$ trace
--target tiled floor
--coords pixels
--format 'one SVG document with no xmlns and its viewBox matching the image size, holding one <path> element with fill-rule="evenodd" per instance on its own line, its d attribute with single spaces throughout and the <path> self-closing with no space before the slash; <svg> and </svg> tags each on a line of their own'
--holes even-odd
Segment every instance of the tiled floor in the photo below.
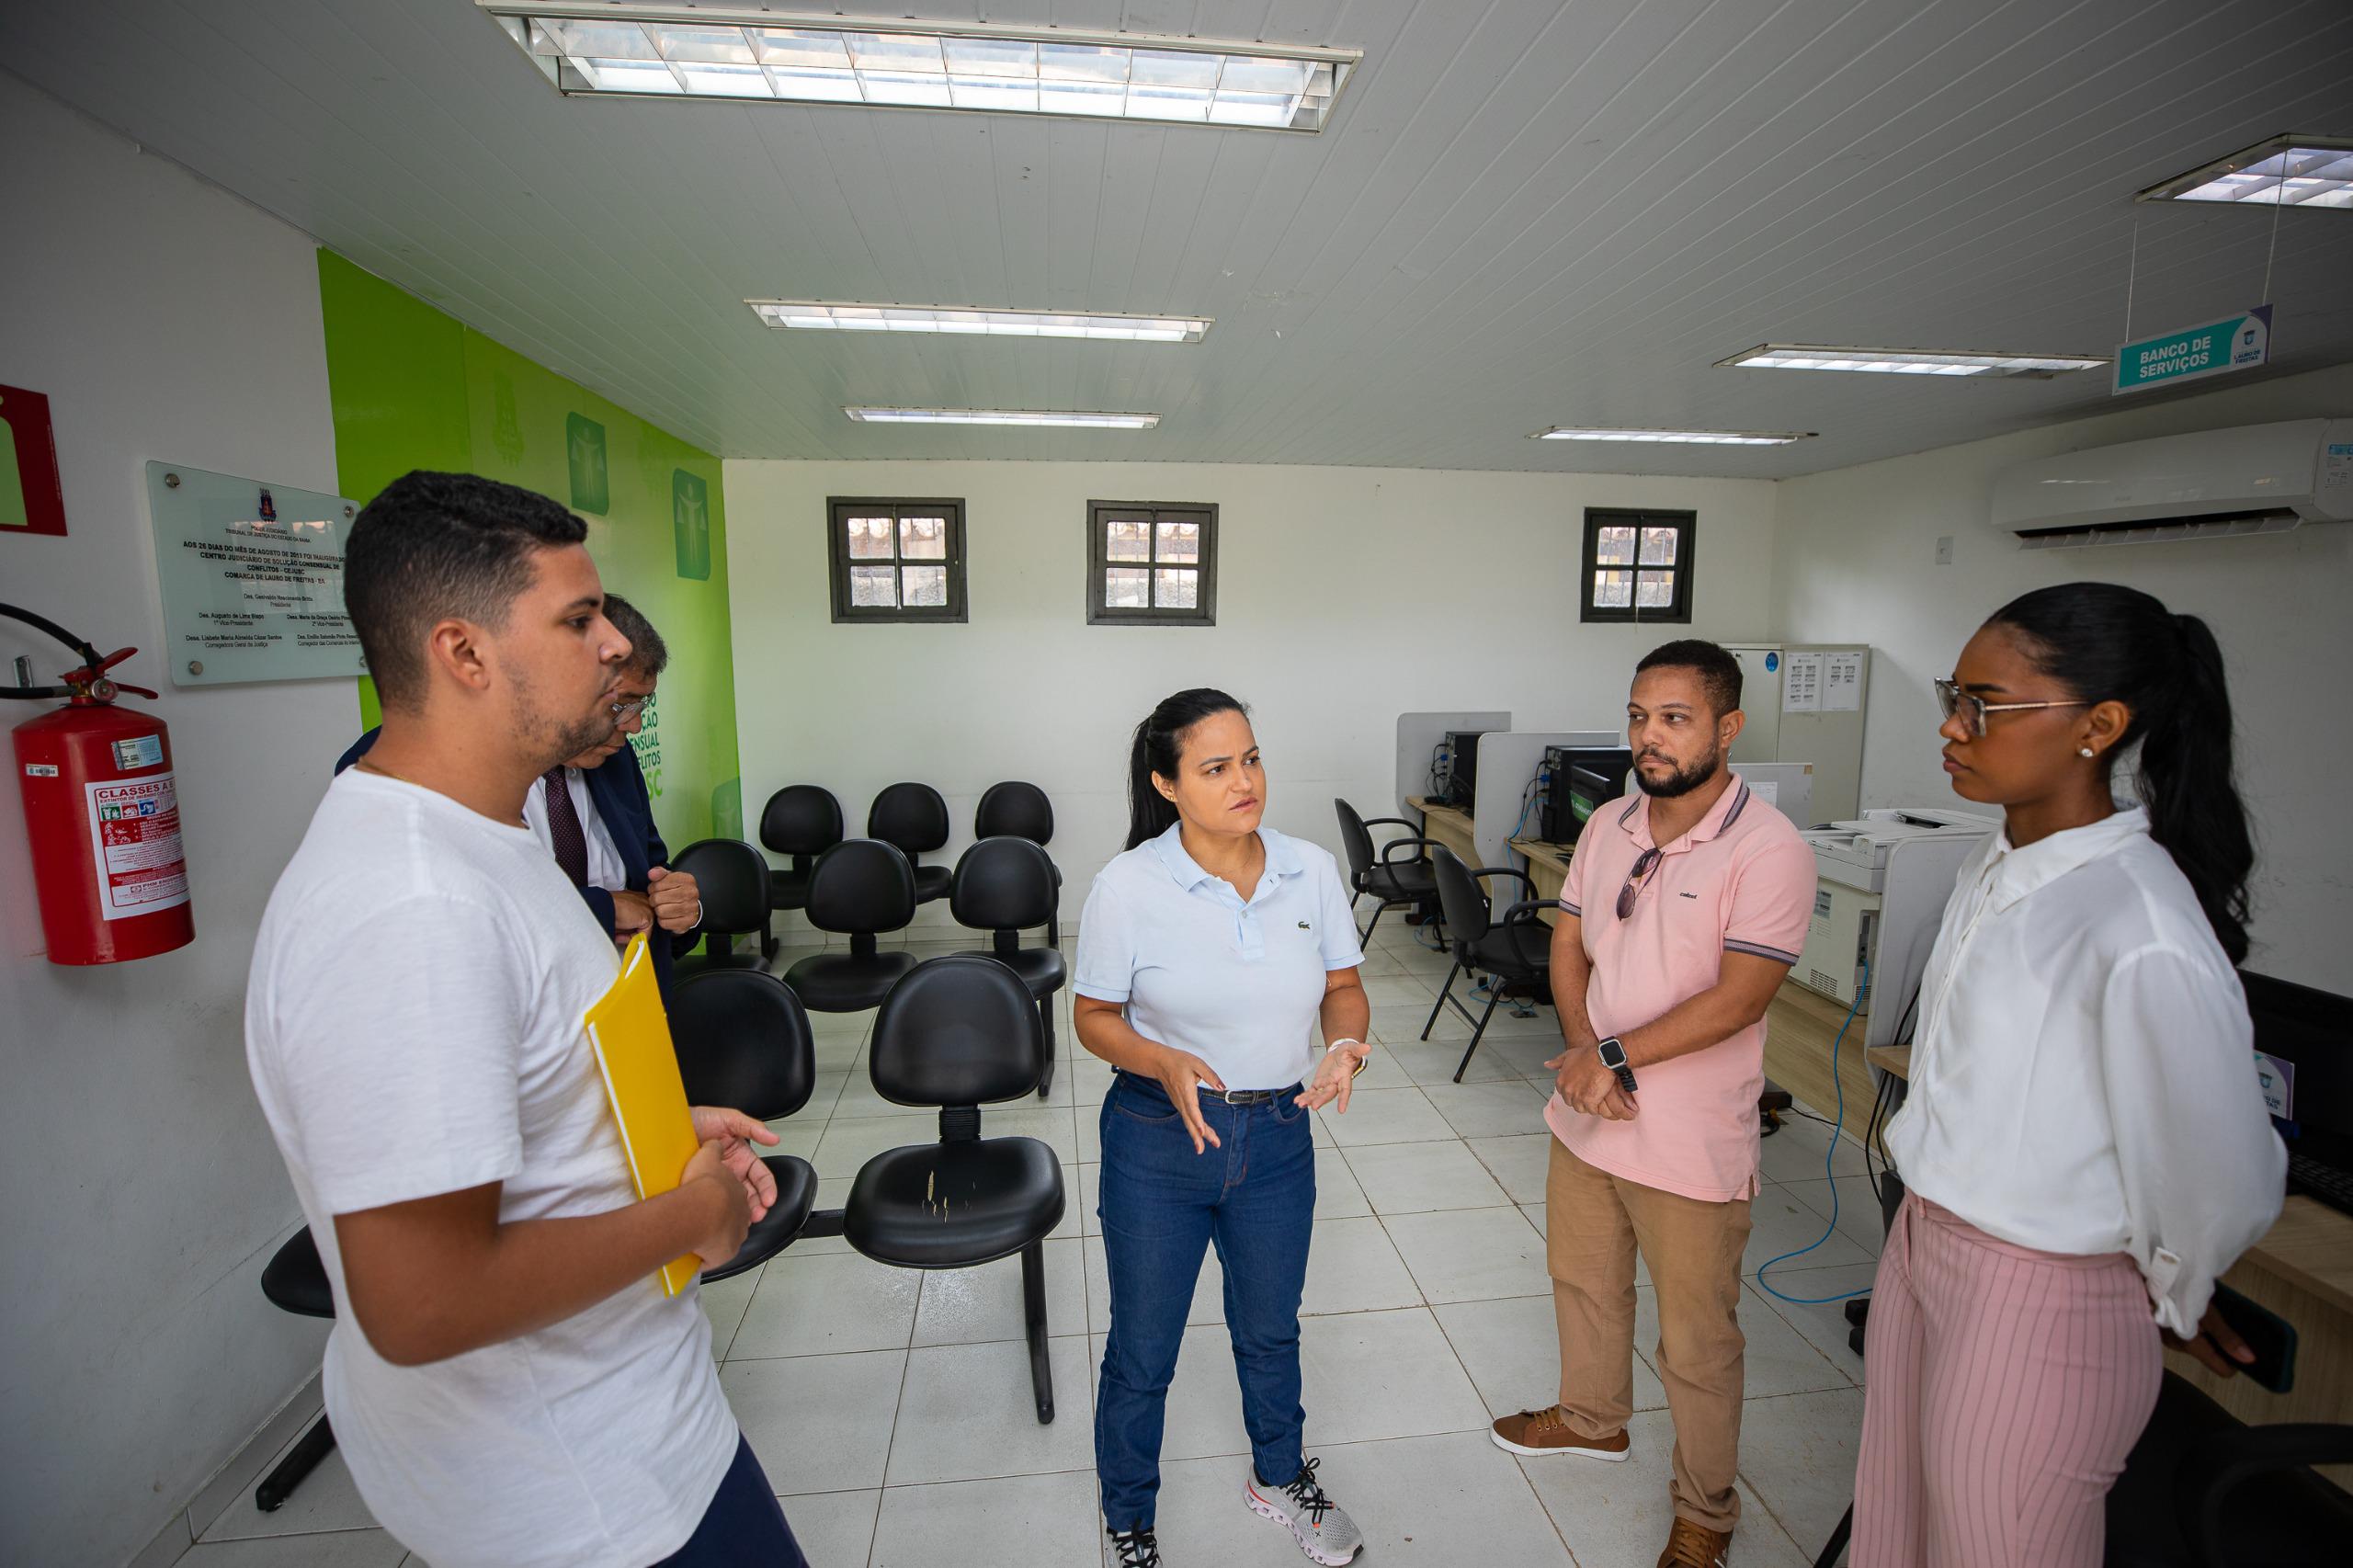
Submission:
<svg viewBox="0 0 2353 1568">
<path fill-rule="evenodd" d="M 1366 1563 L 1626 1566 L 1654 1562 L 1665 1536 L 1669 1424 L 1649 1352 L 1656 1321 L 1644 1278 L 1632 1463 L 1513 1459 L 1486 1439 L 1491 1417 L 1552 1399 L 1557 1357 L 1542 1247 L 1544 1058 L 1558 1050 L 1553 1015 L 1496 1018 L 1462 1085 L 1449 1081 L 1469 1028 L 1448 1013 L 1424 1045 L 1416 1038 L 1449 966 L 1392 917 L 1367 962 L 1377 1050 L 1347 1117 L 1319 1119 L 1317 1221 L 1302 1324 L 1309 1441 L 1325 1481 L 1367 1532 Z M 1062 1155 L 1070 1204 L 1046 1259 L 1058 1420 L 1040 1427 L 1031 1408 L 1016 1264 L 924 1277 L 868 1263 L 837 1239 L 800 1243 L 759 1272 L 704 1290 L 725 1389 L 814 1567 L 1097 1568 L 1102 1551 L 1091 1464 L 1092 1383 L 1108 1322 L 1103 1256 L 1095 1215 L 1096 1114 L 1109 1070 L 1074 1045 L 1065 996 L 1058 1027 L 1060 1066 L 1051 1099 L 984 1112 L 984 1131 L 1041 1137 Z M 1807 1563 L 1847 1504 L 1860 1417 L 1860 1373 L 1837 1308 L 1776 1301 L 1754 1278 L 1758 1264 L 1824 1235 L 1834 1189 L 1842 1210 L 1830 1239 L 1770 1276 L 1790 1296 L 1826 1296 L 1867 1285 L 1877 1244 L 1859 1146 L 1800 1119 L 1768 1142 L 1741 1319 L 1748 1339 L 1738 1558 L 1747 1563 Z M 1238 1496 L 1247 1456 L 1212 1257 L 1206 1262 L 1168 1410 L 1159 1531 L 1168 1565 L 1303 1563 L 1286 1533 L 1247 1512 Z M 306 1564 L 396 1568 L 402 1550 L 373 1525 L 338 1457 L 316 1471 L 278 1515 L 261 1515 L 240 1494 L 182 1561 L 204 1568 Z M 821 1087 L 802 1113 L 779 1125 L 785 1149 L 817 1164 L 823 1206 L 839 1205 L 860 1162 L 877 1151 L 937 1136 L 934 1118 L 906 1115 L 873 1095 L 863 1070 L 869 1015 L 815 1017 Z"/>
</svg>

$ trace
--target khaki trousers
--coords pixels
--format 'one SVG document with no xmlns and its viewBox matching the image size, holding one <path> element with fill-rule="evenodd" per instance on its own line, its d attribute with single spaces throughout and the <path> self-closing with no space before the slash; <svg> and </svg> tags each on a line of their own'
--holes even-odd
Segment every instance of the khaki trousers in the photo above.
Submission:
<svg viewBox="0 0 2353 1568">
<path fill-rule="evenodd" d="M 1660 1330 L 1655 1363 L 1666 1393 L 1676 1437 L 1670 1493 L 1677 1514 L 1711 1529 L 1731 1531 L 1738 1519 L 1737 1448 L 1742 1412 L 1745 1340 L 1735 1316 L 1741 1290 L 1740 1261 L 1752 1226 L 1749 1199 L 1709 1203 L 1611 1176 L 1582 1161 L 1555 1137 L 1552 1145 L 1546 1192 L 1548 1267 L 1553 1285 L 1562 1369 L 1559 1399 L 1567 1426 L 1585 1437 L 1608 1437 L 1623 1430 L 1631 1415 L 1636 1249 L 1655 1288 Z"/>
</svg>

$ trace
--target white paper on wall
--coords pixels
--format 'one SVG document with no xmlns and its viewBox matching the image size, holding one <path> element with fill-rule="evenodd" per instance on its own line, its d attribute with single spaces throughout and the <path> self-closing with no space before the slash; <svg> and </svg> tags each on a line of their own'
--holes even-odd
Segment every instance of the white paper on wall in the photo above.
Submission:
<svg viewBox="0 0 2353 1568">
<path fill-rule="evenodd" d="M 1823 675 L 1822 681 L 1821 710 L 1827 712 L 1851 712 L 1859 710 L 1862 700 L 1863 654 L 1859 651 L 1837 651 L 1821 655 Z"/>
<path fill-rule="evenodd" d="M 1811 713 L 1822 710 L 1822 687 L 1824 674 L 1824 655 L 1818 653 L 1791 653 L 1786 656 L 1783 679 L 1783 712 L 1788 713 Z"/>
</svg>

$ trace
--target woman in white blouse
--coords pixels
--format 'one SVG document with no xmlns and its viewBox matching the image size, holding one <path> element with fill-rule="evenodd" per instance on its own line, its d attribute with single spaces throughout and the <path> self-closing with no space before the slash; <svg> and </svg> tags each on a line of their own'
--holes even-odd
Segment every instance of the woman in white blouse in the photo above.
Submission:
<svg viewBox="0 0 2353 1568">
<path fill-rule="evenodd" d="M 2252 1028 L 2233 965 L 2245 958 L 2250 835 L 2231 772 L 2232 720 L 2220 651 L 2205 624 L 2130 587 L 2078 582 L 2031 592 L 1999 610 L 1968 642 L 1949 680 L 1938 681 L 1946 767 L 1960 796 L 2004 809 L 2006 825 L 1962 869 L 1921 984 L 1909 1096 L 1886 1138 L 1907 1188 L 1877 1270 L 1866 1350 L 1869 1376 L 1851 1559 L 1860 1568 L 2092 1567 L 2103 1555 L 2105 1497 L 2154 1405 L 2164 1343 L 2180 1346 L 2225 1374 L 2249 1353 L 2210 1307 L 2215 1278 L 2271 1224 L 2282 1203 L 2285 1153 L 2268 1122 L 2251 1064 Z M 2119 807 L 2110 787 L 2119 758 L 2135 746 L 2134 806 Z"/>
</svg>

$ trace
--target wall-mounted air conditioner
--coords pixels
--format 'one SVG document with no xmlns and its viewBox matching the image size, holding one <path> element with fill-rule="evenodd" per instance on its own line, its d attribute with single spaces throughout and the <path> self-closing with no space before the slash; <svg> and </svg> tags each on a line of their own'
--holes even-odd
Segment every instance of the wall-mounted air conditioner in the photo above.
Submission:
<svg viewBox="0 0 2353 1568">
<path fill-rule="evenodd" d="M 2353 419 L 2317 418 L 2192 433 L 2082 450 L 2021 464 L 1998 474 L 1994 486 L 1989 526 L 2018 538 L 2022 548 L 2066 548 L 2278 532 L 2307 522 L 2353 520 Z"/>
</svg>

